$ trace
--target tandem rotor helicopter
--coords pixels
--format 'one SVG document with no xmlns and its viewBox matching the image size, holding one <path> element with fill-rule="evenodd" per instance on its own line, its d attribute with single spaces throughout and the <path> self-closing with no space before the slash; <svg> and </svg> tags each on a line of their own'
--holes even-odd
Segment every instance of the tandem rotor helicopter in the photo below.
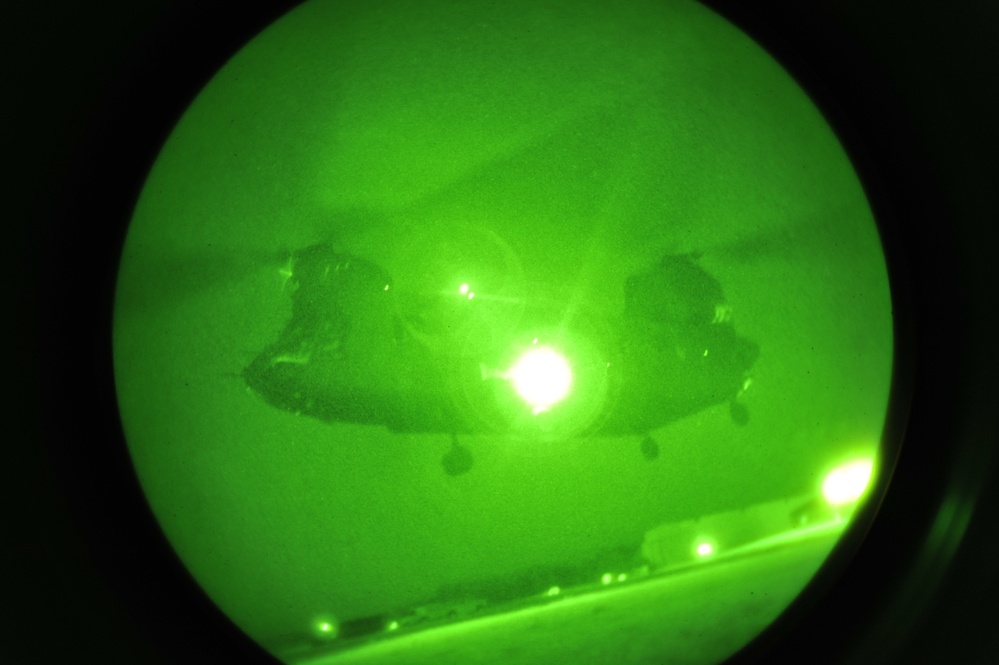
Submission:
<svg viewBox="0 0 999 665">
<path fill-rule="evenodd" d="M 720 283 L 699 265 L 697 254 L 668 254 L 623 281 L 624 305 L 614 312 L 522 294 L 511 296 L 476 290 L 476 284 L 458 283 L 436 290 L 419 290 L 397 282 L 380 264 L 322 241 L 293 252 L 284 272 L 292 313 L 277 338 L 257 354 L 241 374 L 248 389 L 274 408 L 326 422 L 384 426 L 397 433 L 436 434 L 449 438 L 452 445 L 441 461 L 445 473 L 455 476 L 469 472 L 474 460 L 462 437 L 489 434 L 547 439 L 609 435 L 635 436 L 642 454 L 651 461 L 660 455 L 652 430 L 714 406 L 728 404 L 732 421 L 743 426 L 750 416 L 739 398 L 750 385 L 749 373 L 759 354 L 758 344 L 736 333 Z"/>
</svg>

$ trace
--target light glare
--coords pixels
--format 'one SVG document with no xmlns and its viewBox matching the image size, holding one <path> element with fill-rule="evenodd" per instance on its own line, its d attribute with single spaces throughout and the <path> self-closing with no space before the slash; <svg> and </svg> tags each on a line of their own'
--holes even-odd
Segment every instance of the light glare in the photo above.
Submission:
<svg viewBox="0 0 999 665">
<path fill-rule="evenodd" d="M 541 347 L 532 349 L 521 356 L 510 370 L 508 375 L 518 393 L 533 409 L 536 415 L 566 397 L 572 385 L 572 373 L 568 363 L 562 355 L 551 348 Z"/>
<path fill-rule="evenodd" d="M 825 477 L 822 488 L 824 497 L 829 504 L 836 507 L 854 502 L 861 498 L 868 488 L 873 472 L 873 461 L 869 459 L 852 461 L 836 468 Z"/>
<path fill-rule="evenodd" d="M 315 619 L 313 624 L 314 634 L 321 639 L 332 639 L 338 637 L 340 629 L 339 622 L 335 616 L 331 615 L 324 615 Z"/>
</svg>

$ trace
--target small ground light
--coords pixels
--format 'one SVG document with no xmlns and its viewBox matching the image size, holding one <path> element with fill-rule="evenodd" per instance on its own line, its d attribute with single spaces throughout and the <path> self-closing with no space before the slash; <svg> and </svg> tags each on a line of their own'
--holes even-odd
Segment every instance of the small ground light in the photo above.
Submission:
<svg viewBox="0 0 999 665">
<path fill-rule="evenodd" d="M 715 548 L 711 543 L 707 542 L 702 542 L 697 545 L 695 550 L 698 556 L 702 557 L 706 557 L 710 556 L 715 553 Z"/>
<path fill-rule="evenodd" d="M 399 622 L 394 620 L 390 622 L 386 625 L 386 630 L 391 632 L 397 630 L 400 626 Z"/>
<path fill-rule="evenodd" d="M 873 472 L 873 461 L 869 459 L 863 459 L 850 462 L 833 469 L 825 478 L 822 487 L 823 496 L 831 506 L 838 507 L 855 502 L 864 495 L 869 485 Z"/>
<path fill-rule="evenodd" d="M 545 595 L 551 597 L 556 596 L 560 594 L 561 590 L 559 586 L 552 586 L 547 590 Z"/>
<path fill-rule="evenodd" d="M 339 621 L 334 616 L 324 615 L 316 618 L 313 623 L 313 632 L 316 637 L 324 640 L 337 638 L 339 634 Z"/>
</svg>

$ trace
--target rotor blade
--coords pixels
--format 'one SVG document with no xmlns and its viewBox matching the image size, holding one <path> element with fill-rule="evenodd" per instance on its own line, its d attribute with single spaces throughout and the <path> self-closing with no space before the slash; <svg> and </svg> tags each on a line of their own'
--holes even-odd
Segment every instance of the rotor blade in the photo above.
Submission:
<svg viewBox="0 0 999 665">
<path fill-rule="evenodd" d="M 169 308 L 209 290 L 224 287 L 238 282 L 264 267 L 272 266 L 276 270 L 289 259 L 290 252 L 284 251 L 206 247 L 180 250 L 174 249 L 147 252 L 135 260 L 124 259 L 118 277 L 115 307 L 123 311 L 145 310 Z"/>
</svg>

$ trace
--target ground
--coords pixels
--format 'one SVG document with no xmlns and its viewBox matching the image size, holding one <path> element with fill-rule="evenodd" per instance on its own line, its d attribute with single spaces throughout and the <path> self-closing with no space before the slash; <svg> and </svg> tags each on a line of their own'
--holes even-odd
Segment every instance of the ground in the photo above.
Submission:
<svg viewBox="0 0 999 665">
<path fill-rule="evenodd" d="M 294 660 L 295 665 L 455 664 L 470 665 L 502 662 L 509 665 L 533 663 L 660 663 L 706 665 L 721 662 L 746 644 L 775 619 L 800 592 L 827 555 L 840 532 L 838 528 L 819 527 L 798 530 L 702 564 L 652 576 L 632 583 L 597 588 L 576 593 L 570 590 L 531 606 L 411 633 L 386 633 L 386 637 L 346 650 L 331 645 L 329 652 L 314 654 Z"/>
</svg>

